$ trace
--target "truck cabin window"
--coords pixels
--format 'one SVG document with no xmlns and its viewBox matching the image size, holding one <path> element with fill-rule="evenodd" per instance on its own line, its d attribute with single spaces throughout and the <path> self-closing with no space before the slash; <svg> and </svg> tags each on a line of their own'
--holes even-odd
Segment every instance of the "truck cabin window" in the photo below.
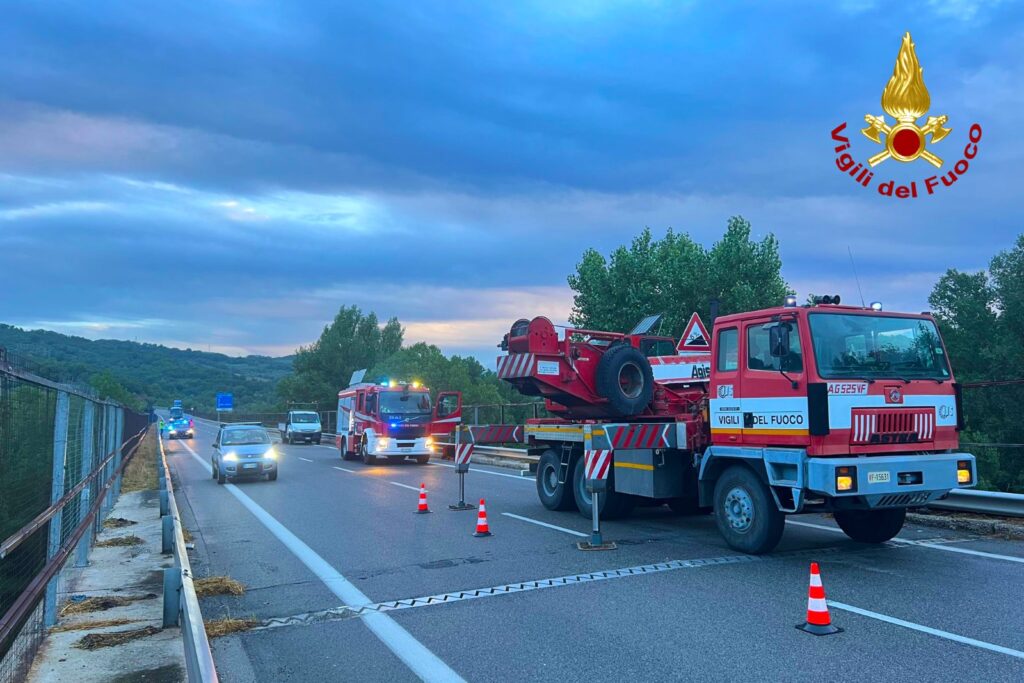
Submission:
<svg viewBox="0 0 1024 683">
<path fill-rule="evenodd" d="M 938 331 L 933 322 L 927 319 L 912 317 L 816 313 L 809 316 L 812 343 L 819 374 L 824 378 L 849 378 L 876 379 L 885 378 L 946 380 L 951 376 Z"/>
<path fill-rule="evenodd" d="M 747 350 L 748 354 L 747 367 L 751 370 L 779 371 L 797 373 L 804 371 L 797 324 L 790 322 L 773 323 L 753 325 L 747 328 Z M 789 343 L 787 349 L 776 349 L 777 353 L 773 354 L 771 345 L 772 339 L 772 328 L 780 325 L 789 325 L 788 335 Z"/>
<path fill-rule="evenodd" d="M 734 371 L 738 369 L 738 330 L 734 328 L 722 330 L 718 334 L 717 357 L 716 365 L 718 371 Z"/>
</svg>

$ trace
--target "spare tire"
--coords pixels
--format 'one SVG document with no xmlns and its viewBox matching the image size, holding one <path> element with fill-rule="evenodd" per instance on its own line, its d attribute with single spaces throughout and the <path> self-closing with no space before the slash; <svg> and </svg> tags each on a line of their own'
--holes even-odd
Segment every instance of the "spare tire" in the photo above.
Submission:
<svg viewBox="0 0 1024 683">
<path fill-rule="evenodd" d="M 596 373 L 596 390 L 599 395 L 608 400 L 610 406 L 619 416 L 628 416 L 640 414 L 649 404 L 653 395 L 653 374 L 649 360 L 636 348 L 623 344 L 618 344 L 608 349 L 599 362 Z"/>
</svg>

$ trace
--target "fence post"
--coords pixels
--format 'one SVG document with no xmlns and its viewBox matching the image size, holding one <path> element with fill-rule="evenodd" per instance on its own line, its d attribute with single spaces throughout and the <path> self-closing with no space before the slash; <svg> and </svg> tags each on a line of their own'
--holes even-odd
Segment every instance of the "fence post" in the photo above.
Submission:
<svg viewBox="0 0 1024 683">
<path fill-rule="evenodd" d="M 504 425 L 505 423 L 504 411 L 505 405 L 503 404 L 499 404 L 499 424 L 500 424 Z"/>
<path fill-rule="evenodd" d="M 95 435 L 94 429 L 95 415 L 95 405 L 86 399 L 83 410 L 83 436 L 82 471 L 87 480 L 91 475 L 94 467 Z M 93 538 L 91 533 L 86 533 L 79 542 L 76 554 L 75 567 L 84 567 L 88 565 L 88 557 Z M 87 483 L 80 495 L 79 516 L 77 522 L 81 523 L 87 514 L 90 507 L 91 491 L 91 484 Z"/>
<path fill-rule="evenodd" d="M 54 424 L 51 500 L 51 504 L 55 503 L 63 496 L 69 421 L 70 397 L 65 391 L 58 391 Z M 56 610 L 58 586 L 60 576 L 59 572 L 48 582 L 45 596 L 44 623 L 48 628 L 56 623 Z M 47 560 L 51 559 L 60 551 L 62 532 L 62 510 L 58 510 L 50 520 L 47 553 Z"/>
<path fill-rule="evenodd" d="M 123 451 L 124 441 L 124 408 L 115 408 L 116 424 L 115 436 L 116 446 L 116 453 L 112 466 L 115 470 L 122 462 L 124 455 Z M 112 490 L 113 494 L 111 498 L 111 507 L 119 499 L 121 488 L 121 475 L 118 475 L 114 482 Z"/>
<path fill-rule="evenodd" d="M 473 406 L 474 410 L 474 419 L 473 423 L 474 425 L 478 425 L 480 424 L 479 419 L 479 405 Z"/>
</svg>

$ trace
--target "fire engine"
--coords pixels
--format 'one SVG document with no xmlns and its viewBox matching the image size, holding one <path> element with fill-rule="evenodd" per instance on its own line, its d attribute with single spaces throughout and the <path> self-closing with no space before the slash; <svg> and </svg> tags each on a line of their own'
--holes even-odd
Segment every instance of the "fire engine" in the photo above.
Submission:
<svg viewBox="0 0 1024 683">
<path fill-rule="evenodd" d="M 576 508 L 589 518 L 593 499 L 584 480 L 584 452 L 612 454 L 604 494 L 597 497 L 600 516 L 626 515 L 638 501 L 665 503 L 680 513 L 712 512 L 724 540 L 735 549 L 755 554 L 771 551 L 781 538 L 786 514 L 832 512 L 840 528 L 855 541 L 880 543 L 894 537 L 902 527 L 908 507 L 921 506 L 977 481 L 975 457 L 959 451 L 958 433 L 963 427 L 961 388 L 955 381 L 933 316 L 885 312 L 877 302 L 869 307 L 843 306 L 836 295 L 799 308 L 791 295 L 781 307 L 717 317 L 713 336 L 692 332 L 696 314 L 684 335 L 699 342 L 672 353 L 674 340 L 651 333 L 660 318 L 654 315 L 628 334 L 565 327 L 560 335 L 545 317 L 516 321 L 500 345 L 508 354 L 498 357 L 498 375 L 524 395 L 542 397 L 552 417 L 527 421 L 522 429 L 507 430 L 539 457 L 536 488 L 542 504 L 555 511 Z M 484 427 L 465 428 L 477 444 L 498 431 Z"/>
<path fill-rule="evenodd" d="M 413 457 L 419 464 L 426 464 L 438 447 L 437 442 L 452 432 L 461 421 L 461 392 L 441 392 L 432 403 L 430 390 L 417 381 L 409 382 L 386 379 L 378 383 L 363 382 L 364 370 L 354 373 L 350 386 L 338 393 L 338 422 L 336 444 L 342 458 L 346 460 L 361 459 L 365 464 L 372 465 L 383 459 L 395 461 Z"/>
</svg>

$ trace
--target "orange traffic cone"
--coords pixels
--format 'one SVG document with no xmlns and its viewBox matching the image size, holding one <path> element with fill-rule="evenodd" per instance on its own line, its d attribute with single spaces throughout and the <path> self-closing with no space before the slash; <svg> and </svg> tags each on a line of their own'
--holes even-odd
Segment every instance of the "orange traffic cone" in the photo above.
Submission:
<svg viewBox="0 0 1024 683">
<path fill-rule="evenodd" d="M 484 499 L 480 499 L 479 506 L 478 519 L 476 527 L 475 537 L 484 537 L 492 535 L 490 531 L 487 519 Z"/>
<path fill-rule="evenodd" d="M 810 568 L 810 579 L 806 623 L 797 625 L 797 628 L 818 636 L 839 633 L 844 629 L 832 626 L 818 564 L 812 561 Z"/>
<path fill-rule="evenodd" d="M 417 513 L 420 514 L 430 513 L 431 511 L 428 507 L 427 499 L 427 495 L 425 487 L 425 484 L 421 483 Z"/>
</svg>

